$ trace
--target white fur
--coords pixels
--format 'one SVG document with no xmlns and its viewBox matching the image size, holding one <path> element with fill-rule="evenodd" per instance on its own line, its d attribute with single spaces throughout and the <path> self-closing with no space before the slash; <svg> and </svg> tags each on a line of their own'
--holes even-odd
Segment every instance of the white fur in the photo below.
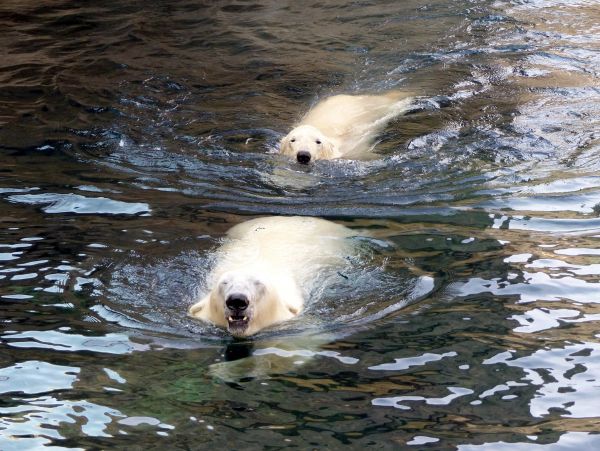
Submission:
<svg viewBox="0 0 600 451">
<path fill-rule="evenodd" d="M 319 103 L 305 115 L 299 124 L 286 136 L 280 142 L 280 153 L 297 158 L 299 152 L 310 152 L 310 160 L 344 158 L 366 159 L 370 157 L 370 152 L 374 146 L 376 137 L 390 120 L 397 116 L 407 112 L 414 99 L 405 93 L 395 91 L 382 95 L 339 95 L 327 98 Z"/>
<path fill-rule="evenodd" d="M 251 335 L 273 324 L 293 318 L 302 311 L 304 305 L 303 288 L 312 282 L 320 270 L 328 266 L 343 265 L 346 257 L 351 250 L 351 241 L 344 239 L 354 234 L 349 228 L 322 219 L 307 217 L 266 217 L 252 220 L 236 225 L 228 231 L 226 243 L 217 251 L 217 262 L 208 280 L 210 292 L 188 310 L 191 316 L 229 329 L 232 334 L 239 336 Z M 249 305 L 247 309 L 249 321 L 246 330 L 231 329 L 227 317 L 225 301 L 230 293 L 241 293 L 249 299 Z"/>
</svg>

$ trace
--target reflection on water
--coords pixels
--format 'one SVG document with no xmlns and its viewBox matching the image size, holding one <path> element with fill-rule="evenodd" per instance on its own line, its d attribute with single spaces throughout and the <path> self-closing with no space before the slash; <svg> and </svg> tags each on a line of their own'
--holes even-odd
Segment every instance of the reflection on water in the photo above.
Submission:
<svg viewBox="0 0 600 451">
<path fill-rule="evenodd" d="M 6 1 L 0 5 L 4 56 L 0 64 L 0 308 L 1 449 L 210 448 L 274 448 L 489 449 L 598 449 L 600 353 L 600 226 L 599 55 L 600 11 L 595 0 L 341 2 L 199 2 L 173 0 L 132 5 L 111 1 L 96 5 L 75 5 L 67 1 Z M 204 281 L 225 231 L 250 216 L 300 214 L 326 217 L 369 234 L 346 272 L 315 279 L 305 314 L 244 342 L 231 340 L 222 330 L 186 318 L 187 307 L 206 289 Z M 417 95 L 417 107 L 384 130 L 372 161 L 323 161 L 306 168 L 276 154 L 277 142 L 313 103 L 330 94 L 380 92 L 397 87 Z"/>
<path fill-rule="evenodd" d="M 49 194 L 15 195 L 9 196 L 6 200 L 17 203 L 23 203 L 35 205 L 39 204 L 48 205 L 42 209 L 47 213 L 67 213 L 90 214 L 133 214 L 137 213 L 148 212 L 149 208 L 147 204 L 137 203 L 127 203 L 113 200 L 102 197 L 88 198 L 84 196 L 72 194 L 61 195 L 59 194 L 47 193 Z"/>
</svg>

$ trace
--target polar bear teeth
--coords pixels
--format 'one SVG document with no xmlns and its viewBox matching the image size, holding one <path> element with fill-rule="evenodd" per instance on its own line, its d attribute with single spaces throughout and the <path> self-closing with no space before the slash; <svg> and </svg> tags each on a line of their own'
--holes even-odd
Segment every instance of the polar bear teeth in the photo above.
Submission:
<svg viewBox="0 0 600 451">
<path fill-rule="evenodd" d="M 231 316 L 229 316 L 228 319 L 230 322 L 239 321 L 240 321 L 239 319 L 235 319 Z M 249 317 L 245 316 L 240 320 L 243 321 L 247 321 Z"/>
</svg>

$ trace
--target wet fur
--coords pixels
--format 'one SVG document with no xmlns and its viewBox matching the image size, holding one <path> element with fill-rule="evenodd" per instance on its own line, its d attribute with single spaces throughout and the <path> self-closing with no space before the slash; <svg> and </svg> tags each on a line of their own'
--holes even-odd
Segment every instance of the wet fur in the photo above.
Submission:
<svg viewBox="0 0 600 451">
<path fill-rule="evenodd" d="M 208 279 L 209 292 L 198 302 L 190 307 L 189 312 L 191 316 L 228 329 L 235 336 L 248 336 L 279 322 L 291 319 L 302 311 L 304 305 L 303 288 L 310 285 L 323 267 L 345 264 L 344 258 L 350 252 L 351 244 L 346 238 L 354 234 L 350 229 L 323 219 L 308 217 L 268 217 L 255 219 L 237 225 L 228 231 L 225 244 L 217 251 L 217 263 Z M 233 330 L 228 323 L 225 302 L 227 295 L 231 290 L 245 294 L 251 303 L 248 308 L 249 318 L 248 327 L 244 330 Z"/>
<path fill-rule="evenodd" d="M 311 160 L 340 158 L 367 159 L 373 157 L 372 151 L 377 136 L 392 119 L 408 111 L 414 99 L 405 93 L 396 91 L 382 95 L 339 95 L 327 98 L 320 102 L 306 114 L 298 125 L 280 141 L 280 153 L 296 158 L 298 152 L 303 151 L 310 152 Z"/>
</svg>

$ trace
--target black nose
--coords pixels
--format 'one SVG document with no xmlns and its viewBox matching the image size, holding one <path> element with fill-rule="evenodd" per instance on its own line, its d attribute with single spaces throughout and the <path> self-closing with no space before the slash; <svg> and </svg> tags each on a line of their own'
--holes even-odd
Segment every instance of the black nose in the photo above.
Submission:
<svg viewBox="0 0 600 451">
<path fill-rule="evenodd" d="M 311 156 L 310 152 L 306 151 L 299 151 L 297 154 L 297 161 L 302 164 L 307 164 L 310 162 Z"/>
<path fill-rule="evenodd" d="M 248 307 L 249 303 L 248 299 L 245 295 L 241 294 L 231 294 L 226 300 L 226 305 L 230 310 L 239 311 L 243 311 Z"/>
</svg>

